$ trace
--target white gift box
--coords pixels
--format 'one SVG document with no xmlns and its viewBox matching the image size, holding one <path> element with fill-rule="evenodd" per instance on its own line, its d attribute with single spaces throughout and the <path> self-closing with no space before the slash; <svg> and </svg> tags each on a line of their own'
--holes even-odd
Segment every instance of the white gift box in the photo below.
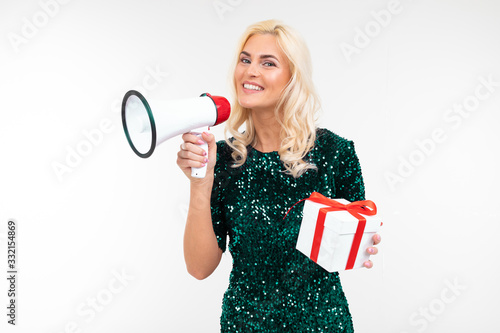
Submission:
<svg viewBox="0 0 500 333">
<path fill-rule="evenodd" d="M 361 216 L 355 213 L 353 214 L 346 210 L 336 210 L 327 212 L 324 216 L 324 223 L 317 223 L 320 213 L 320 209 L 329 207 L 330 205 L 314 202 L 306 198 L 303 210 L 303 218 L 296 246 L 296 248 L 310 258 L 329 272 L 340 271 L 355 268 L 363 267 L 363 263 L 371 257 L 366 251 L 368 247 L 373 246 L 373 242 L 372 237 L 379 229 L 382 223 L 380 217 L 376 215 L 368 216 L 364 214 Z M 349 204 L 349 201 L 342 199 L 326 199 L 333 200 L 343 205 Z M 356 244 L 351 255 L 351 250 L 356 235 L 356 243 L 359 242 L 359 248 L 355 252 Z M 362 227 L 363 223 L 353 215 L 358 215 L 361 219 L 365 218 L 366 222 L 363 229 Z M 313 249 L 314 242 L 316 248 Z M 323 224 L 323 230 L 321 224 Z"/>
</svg>

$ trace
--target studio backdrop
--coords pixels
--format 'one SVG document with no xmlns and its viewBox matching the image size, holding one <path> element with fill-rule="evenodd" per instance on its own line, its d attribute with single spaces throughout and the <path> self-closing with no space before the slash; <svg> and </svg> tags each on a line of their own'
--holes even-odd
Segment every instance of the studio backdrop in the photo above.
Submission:
<svg viewBox="0 0 500 333">
<path fill-rule="evenodd" d="M 296 29 L 306 41 L 312 57 L 314 82 L 323 104 L 317 124 L 355 143 L 366 187 L 366 198 L 375 201 L 383 221 L 381 244 L 372 269 L 357 269 L 340 273 L 357 333 L 498 332 L 500 327 L 497 319 L 500 275 L 495 261 L 500 222 L 498 209 L 500 121 L 500 2 L 484 0 L 268 1 L 259 0 L 137 1 L 30 0 L 0 2 L 0 309 L 0 331 L 53 333 L 86 332 L 218 332 L 223 294 L 227 287 L 232 260 L 228 251 L 214 274 L 200 282 L 187 273 L 183 255 L 183 236 L 189 200 L 189 181 L 175 163 L 181 139 L 174 135 L 157 147 L 150 158 L 140 158 L 131 148 L 123 128 L 121 112 L 123 98 L 128 90 L 140 91 L 147 100 L 173 100 L 199 98 L 202 93 L 225 97 L 233 104 L 229 83 L 231 66 L 238 39 L 250 23 L 276 18 Z M 224 123 L 210 128 L 218 140 L 224 140 Z"/>
</svg>

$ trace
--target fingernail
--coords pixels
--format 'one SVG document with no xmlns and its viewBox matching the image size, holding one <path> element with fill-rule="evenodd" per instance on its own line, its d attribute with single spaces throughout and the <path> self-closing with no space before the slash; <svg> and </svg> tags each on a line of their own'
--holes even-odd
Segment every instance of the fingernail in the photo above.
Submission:
<svg viewBox="0 0 500 333">
<path fill-rule="evenodd" d="M 206 159 L 205 157 L 204 162 L 207 163 L 208 161 L 207 157 Z"/>
<path fill-rule="evenodd" d="M 371 249 L 368 249 L 368 252 L 372 254 L 374 253 L 374 252 L 373 248 L 369 248 Z"/>
<path fill-rule="evenodd" d="M 200 144 L 200 145 L 206 143 L 204 141 L 200 140 L 199 139 L 197 143 Z"/>
<path fill-rule="evenodd" d="M 203 156 L 206 156 L 207 154 L 207 152 L 205 151 L 203 151 Z"/>
<path fill-rule="evenodd" d="M 206 135 L 208 135 L 211 134 L 205 131 L 203 133 Z"/>
<path fill-rule="evenodd" d="M 203 162 L 201 166 L 204 167 L 207 165 L 204 163 Z"/>
</svg>

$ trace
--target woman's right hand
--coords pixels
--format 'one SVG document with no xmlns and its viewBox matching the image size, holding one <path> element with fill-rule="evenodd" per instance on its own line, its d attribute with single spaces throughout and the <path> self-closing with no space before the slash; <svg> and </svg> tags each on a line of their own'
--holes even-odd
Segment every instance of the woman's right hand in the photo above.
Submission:
<svg viewBox="0 0 500 333">
<path fill-rule="evenodd" d="M 182 138 L 184 142 L 181 145 L 178 154 L 177 163 L 178 165 L 191 182 L 196 182 L 203 183 L 206 179 L 210 179 L 210 183 L 214 180 L 209 176 L 213 176 L 214 168 L 216 160 L 216 151 L 217 149 L 214 135 L 207 132 L 203 132 L 202 137 L 208 145 L 208 154 L 199 146 L 202 142 L 199 137 L 191 133 L 187 133 L 183 134 Z M 198 168 L 207 165 L 207 169 L 205 178 L 196 178 L 191 176 L 191 167 Z"/>
</svg>

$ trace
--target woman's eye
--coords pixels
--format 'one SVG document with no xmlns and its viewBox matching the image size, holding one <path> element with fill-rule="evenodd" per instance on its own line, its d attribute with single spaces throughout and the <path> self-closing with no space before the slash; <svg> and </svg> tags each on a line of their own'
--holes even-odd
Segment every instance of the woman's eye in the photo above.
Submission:
<svg viewBox="0 0 500 333">
<path fill-rule="evenodd" d="M 240 61 L 243 63 L 247 63 L 246 64 L 250 63 L 250 61 L 248 59 L 244 58 L 243 57 Z"/>
<path fill-rule="evenodd" d="M 275 66 L 276 65 L 272 62 L 266 62 L 265 61 L 264 66 L 269 67 Z"/>
</svg>

